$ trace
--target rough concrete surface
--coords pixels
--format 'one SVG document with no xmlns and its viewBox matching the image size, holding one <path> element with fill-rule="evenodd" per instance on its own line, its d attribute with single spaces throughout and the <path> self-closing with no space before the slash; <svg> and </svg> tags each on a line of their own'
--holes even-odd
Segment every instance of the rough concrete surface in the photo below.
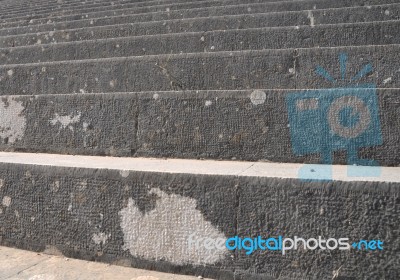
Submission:
<svg viewBox="0 0 400 280">
<path fill-rule="evenodd" d="M 42 252 L 50 247 L 61 252 L 64 256 L 98 261 L 123 263 L 140 268 L 223 279 L 332 279 L 334 272 L 345 279 L 397 279 L 399 274 L 398 198 L 399 200 L 399 182 L 357 181 L 306 182 L 293 178 L 275 178 L 267 176 L 215 175 L 172 173 L 163 172 L 162 164 L 157 171 L 128 171 L 124 168 L 78 168 L 57 166 L 57 159 L 51 167 L 51 160 L 46 160 L 48 166 L 33 164 L 28 159 L 27 164 L 3 162 L 0 169 L 2 204 L 0 218 L 1 244 Z M 383 251 L 348 250 L 319 251 L 291 251 L 284 255 L 278 251 L 257 251 L 247 256 L 244 251 L 220 251 L 206 250 L 202 247 L 194 251 L 188 240 L 193 233 L 196 238 L 210 236 L 217 238 L 240 237 L 273 236 L 281 234 L 285 236 L 350 238 L 350 241 L 380 239 L 386 243 Z M 395 170 L 393 174 L 398 177 L 399 172 Z"/>
<path fill-rule="evenodd" d="M 93 19 L 103 17 L 121 16 L 129 14 L 135 14 L 139 16 L 144 14 L 152 14 L 154 19 L 183 18 L 190 18 L 204 16 L 204 17 L 222 15 L 234 15 L 286 11 L 307 10 L 346 7 L 362 6 L 365 5 L 365 0 L 343 0 L 331 1 L 327 0 L 321 1 L 307 0 L 305 1 L 291 1 L 247 4 L 209 7 L 190 7 L 190 3 L 186 3 L 186 9 L 172 9 L 167 6 L 159 7 L 153 7 L 151 11 L 147 8 L 114 9 L 96 12 L 77 13 L 74 15 L 48 17 L 41 15 L 35 15 L 20 17 L 4 20 L 0 23 L 0 27 L 13 27 L 34 24 L 40 24 L 78 20 L 88 18 Z M 367 4 L 372 5 L 398 3 L 397 0 L 369 0 Z"/>
<path fill-rule="evenodd" d="M 109 279 L 118 280 L 195 280 L 200 278 L 193 276 L 185 276 L 131 268 L 120 266 L 84 261 L 53 255 L 59 253 L 49 248 L 44 252 L 40 253 L 36 253 L 12 248 L 0 247 L 0 280 L 95 280 L 111 280 Z"/>
<path fill-rule="evenodd" d="M 240 29 L 262 27 L 311 25 L 311 20 L 314 26 L 322 24 L 347 23 L 381 21 L 396 20 L 400 19 L 399 12 L 399 4 L 376 5 L 364 7 L 347 7 L 343 8 L 290 11 L 236 15 L 222 15 L 210 17 L 200 16 L 192 18 L 175 19 L 170 13 L 142 14 L 118 16 L 101 18 L 76 20 L 72 21 L 23 26 L 0 29 L 0 35 L 9 36 L 15 41 L 19 40 L 22 34 L 30 37 L 29 33 L 39 33 L 35 38 L 36 40 L 41 39 L 42 44 L 53 42 L 59 42 L 68 41 L 75 37 L 81 39 L 88 38 L 93 39 L 100 36 L 104 37 L 110 34 L 133 35 L 148 35 L 162 33 L 172 33 L 205 31 L 225 29 Z M 9 40 L 7 36 L 3 38 Z M 55 33 L 48 33 L 51 31 Z"/>
<path fill-rule="evenodd" d="M 244 91 L 197 91 L 99 94 L 43 95 L 34 97 L 30 96 L 4 96 L 0 101 L 0 110 L 3 114 L 0 124 L 0 150 L 7 151 L 44 152 L 95 155 L 191 158 L 226 159 L 248 160 L 252 161 L 265 160 L 277 162 L 296 162 L 321 163 L 321 155 L 317 150 L 303 155 L 294 154 L 286 98 L 293 90 L 260 90 L 263 98 L 255 99 L 254 90 Z M 398 89 L 377 89 L 378 106 L 377 110 L 382 138 L 382 144 L 365 143 L 357 148 L 360 158 L 376 160 L 381 166 L 399 166 L 400 114 L 399 107 L 400 97 Z M 346 148 L 334 150 L 334 163 L 346 164 Z M 322 117 L 311 119 L 309 124 L 313 127 L 327 121 Z M 363 94 L 373 93 L 374 89 L 366 90 L 358 89 L 351 92 Z"/>
<path fill-rule="evenodd" d="M 44 42 L 46 36 L 51 43 L 52 37 L 47 33 L 43 36 L 25 36 L 16 40 L 13 38 L 0 40 L 5 46 L 15 46 L 13 47 L 0 49 L 0 64 L 15 64 L 36 63 L 52 61 L 81 60 L 88 59 L 168 54 L 212 52 L 216 49 L 220 51 L 231 51 L 277 49 L 326 47 L 380 45 L 400 44 L 398 33 L 400 26 L 400 21 L 381 22 L 350 24 L 343 24 L 311 26 L 273 28 L 262 28 L 200 32 L 129 37 L 118 38 L 119 34 L 114 32 L 107 35 L 108 39 L 86 38 L 71 36 L 64 34 L 60 36 L 69 38 L 73 42 L 42 45 L 37 45 L 38 41 Z M 31 46 L 18 47 L 26 44 Z M 124 34 L 129 29 L 123 29 Z"/>
</svg>

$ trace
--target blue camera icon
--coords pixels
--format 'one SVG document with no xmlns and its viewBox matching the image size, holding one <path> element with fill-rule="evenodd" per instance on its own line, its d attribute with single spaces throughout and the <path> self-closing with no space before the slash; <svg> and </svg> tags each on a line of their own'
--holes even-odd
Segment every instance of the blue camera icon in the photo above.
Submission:
<svg viewBox="0 0 400 280">
<path fill-rule="evenodd" d="M 379 116 L 378 98 L 375 84 L 358 84 L 353 86 L 292 92 L 287 94 L 286 99 L 290 130 L 292 151 L 295 155 L 300 156 L 316 153 L 321 154 L 321 164 L 333 164 L 333 151 L 343 150 L 347 151 L 348 176 L 371 176 L 371 171 L 377 173 L 380 169 L 366 169 L 365 174 L 354 174 L 362 172 L 363 168 L 355 168 L 350 166 L 375 166 L 379 165 L 373 160 L 363 159 L 358 158 L 358 148 L 375 146 L 383 144 Z M 330 166 L 317 165 L 305 167 L 299 174 L 300 178 L 330 180 L 332 176 Z M 321 68 L 317 68 L 317 73 L 330 80 L 332 79 L 327 72 Z M 340 55 L 342 73 L 344 77 L 345 62 L 347 58 L 344 54 Z M 368 71 L 364 70 L 364 74 L 357 74 L 360 78 Z"/>
</svg>

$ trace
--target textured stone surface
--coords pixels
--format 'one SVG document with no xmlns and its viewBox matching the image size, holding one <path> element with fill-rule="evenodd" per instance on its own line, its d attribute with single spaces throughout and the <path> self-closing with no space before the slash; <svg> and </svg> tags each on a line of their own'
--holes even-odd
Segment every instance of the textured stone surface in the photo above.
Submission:
<svg viewBox="0 0 400 280">
<path fill-rule="evenodd" d="M 285 99 L 290 90 L 260 90 L 261 98 L 257 99 L 253 91 L 234 91 L 186 92 L 176 93 L 166 92 L 101 94 L 45 95 L 34 98 L 29 96 L 9 96 L 0 101 L 0 112 L 4 112 L 0 123 L 0 127 L 5 131 L 0 134 L 0 149 L 4 151 L 28 151 L 95 155 L 169 157 L 225 159 L 249 160 L 251 161 L 264 160 L 279 162 L 301 162 L 316 163 L 320 162 L 320 155 L 317 151 L 301 157 L 293 153 L 289 125 L 287 105 Z M 400 131 L 399 90 L 395 89 L 378 90 L 379 114 L 383 141 L 382 145 L 365 145 L 358 150 L 361 158 L 377 160 L 381 165 L 399 165 L 399 139 Z M 335 153 L 334 162 L 346 164 L 346 148 Z M 312 125 L 316 126 L 325 120 L 316 119 L 311 121 Z"/>
<path fill-rule="evenodd" d="M 26 35 L 18 41 L 13 40 L 9 41 L 3 40 L 7 46 L 15 46 L 28 44 L 36 46 L 24 47 L 14 47 L 0 50 L 0 64 L 21 64 L 53 61 L 78 60 L 117 57 L 139 56 L 164 54 L 197 53 L 219 51 L 230 51 L 276 49 L 352 46 L 377 45 L 400 44 L 400 36 L 397 36 L 400 28 L 400 21 L 382 22 L 320 26 L 310 27 L 259 28 L 255 29 L 225 30 L 202 32 L 116 38 L 119 34 L 111 33 L 106 36 L 112 38 L 97 40 L 84 40 L 89 38 L 79 38 L 85 41 L 76 42 L 77 38 L 73 34 L 72 38 L 64 33 L 61 36 L 70 38 L 73 42 L 55 44 L 37 45 L 37 41 L 46 39 L 34 35 L 32 39 Z M 50 41 L 55 38 L 46 33 L 45 37 Z M 56 37 L 54 41 L 59 41 Z M 124 32 L 128 30 L 123 28 Z"/>
<path fill-rule="evenodd" d="M 325 48 L 218 52 L 218 44 L 211 52 L 207 53 L 161 55 L 157 56 L 129 57 L 76 61 L 70 61 L 0 66 L 0 91 L 2 95 L 11 95 L 26 94 L 31 95 L 46 94 L 61 94 L 85 92 L 117 92 L 140 91 L 185 90 L 235 90 L 263 88 L 292 89 L 312 89 L 333 87 L 332 82 L 324 79 L 315 74 L 316 66 L 321 65 L 334 77 L 340 77 L 340 70 L 338 57 L 339 53 L 346 53 L 349 58 L 347 72 L 350 77 L 354 76 L 366 65 L 370 63 L 374 71 L 366 76 L 349 82 L 348 77 L 339 83 L 351 83 L 355 85 L 363 84 L 367 81 L 374 84 L 379 88 L 396 88 L 400 87 L 399 75 L 400 63 L 397 57 L 400 45 Z"/>
<path fill-rule="evenodd" d="M 358 182 L 305 183 L 295 179 L 277 179 L 265 177 L 220 176 L 127 171 L 122 170 L 90 169 L 8 164 L 2 163 L 0 170 L 1 185 L 0 198 L 9 197 L 10 203 L 1 205 L 0 226 L 1 244 L 43 252 L 47 248 L 55 248 L 65 256 L 99 261 L 124 263 L 135 267 L 156 269 L 162 271 L 185 273 L 223 279 L 276 279 L 280 274 L 282 279 L 331 279 L 334 271 L 339 270 L 339 276 L 346 278 L 378 278 L 396 279 L 399 274 L 398 202 L 400 185 L 396 183 Z M 201 250 L 196 251 L 197 257 L 192 255 L 186 239 L 193 233 L 199 234 L 211 231 L 228 238 L 237 234 L 243 237 L 261 235 L 274 236 L 281 234 L 287 237 L 300 236 L 307 238 L 320 236 L 340 238 L 347 237 L 351 240 L 368 239 L 382 239 L 385 243 L 384 250 L 371 252 L 359 251 L 290 251 L 284 256 L 276 252 L 255 252 L 249 256 L 242 251 L 233 253 L 229 251 L 216 261 Z M 128 250 L 135 240 L 129 238 L 134 232 L 140 236 L 134 255 Z M 158 240 L 159 250 L 153 252 L 154 240 Z M 175 253 L 173 259 L 169 258 L 171 250 Z M 145 225 L 143 232 L 138 225 Z"/>
<path fill-rule="evenodd" d="M 23 26 L 11 28 L 0 29 L 0 34 L 3 35 L 15 36 L 9 38 L 5 37 L 2 41 L 9 40 L 18 41 L 29 33 L 44 33 L 36 35 L 36 42 L 39 37 L 43 43 L 55 41 L 59 42 L 68 41 L 72 38 L 87 39 L 91 39 L 108 36 L 111 34 L 120 34 L 124 36 L 133 35 L 145 35 L 163 33 L 171 33 L 204 31 L 226 29 L 240 29 L 262 27 L 311 25 L 311 17 L 314 25 L 344 23 L 365 22 L 395 20 L 400 19 L 399 10 L 400 4 L 389 4 L 385 5 L 375 5 L 364 7 L 352 7 L 329 9 L 320 9 L 309 11 L 298 11 L 263 13 L 236 15 L 231 15 L 208 17 L 192 15 L 194 18 L 173 19 L 187 11 L 183 11 L 175 17 L 169 13 L 126 15 L 122 16 L 90 19 L 86 19 L 63 22 Z M 50 36 L 49 31 L 54 31 L 54 35 Z M 21 34 L 19 37 L 14 35 Z M 69 37 L 65 36 L 69 33 Z"/>
<path fill-rule="evenodd" d="M 109 10 L 94 12 L 78 13 L 74 15 L 61 16 L 57 16 L 49 18 L 40 15 L 36 16 L 27 16 L 4 20 L 0 23 L 0 27 L 12 27 L 32 24 L 44 24 L 50 22 L 58 22 L 76 20 L 87 18 L 94 18 L 118 16 L 130 14 L 139 14 L 150 13 L 154 14 L 155 18 L 158 18 L 158 14 L 164 13 L 164 20 L 166 15 L 170 18 L 183 18 L 205 16 L 211 16 L 222 15 L 264 13 L 268 12 L 289 11 L 306 10 L 330 8 L 347 7 L 361 6 L 365 5 L 365 0 L 342 0 L 332 1 L 326 0 L 322 1 L 310 0 L 305 1 L 295 1 L 281 2 L 261 3 L 234 5 L 207 7 L 202 7 L 201 3 L 198 3 L 191 7 L 191 3 L 183 3 L 184 7 L 167 7 L 171 5 L 160 7 L 150 7 L 134 8 Z M 369 0 L 367 4 L 372 5 L 398 3 L 398 0 Z"/>
</svg>

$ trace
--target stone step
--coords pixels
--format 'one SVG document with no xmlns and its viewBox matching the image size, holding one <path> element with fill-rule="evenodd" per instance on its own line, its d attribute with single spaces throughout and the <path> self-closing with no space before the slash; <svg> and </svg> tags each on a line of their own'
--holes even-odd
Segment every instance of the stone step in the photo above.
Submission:
<svg viewBox="0 0 400 280">
<path fill-rule="evenodd" d="M 336 87 L 347 84 L 360 85 L 372 83 L 381 88 L 400 88 L 400 62 L 397 58 L 400 45 L 298 49 L 243 51 L 218 51 L 219 45 L 215 45 L 213 52 L 197 53 L 105 58 L 84 60 L 22 64 L 0 65 L 0 91 L 2 95 L 18 95 L 63 94 L 85 92 L 120 92 L 143 91 L 194 90 L 235 90 L 261 88 L 292 89 L 311 89 Z M 339 63 L 340 53 L 348 56 L 347 76 L 341 80 Z"/>
<path fill-rule="evenodd" d="M 296 117 L 304 122 L 302 130 L 307 131 L 311 129 L 319 134 L 327 134 L 326 127 L 332 127 L 328 116 L 322 115 L 304 120 L 305 113 L 298 110 L 292 113 L 291 97 L 295 92 L 306 99 L 309 94 L 319 99 L 321 111 L 328 111 L 333 101 L 324 99 L 324 94 L 330 94 L 337 99 L 344 94 L 364 98 L 362 102 L 366 103 L 371 114 L 365 118 L 370 120 L 371 125 L 367 132 L 354 140 L 349 140 L 341 147 L 328 149 L 326 153 L 334 155 L 333 162 L 346 165 L 350 151 L 345 148 L 352 143 L 356 145 L 359 158 L 376 161 L 381 166 L 400 166 L 399 154 L 400 130 L 400 89 L 336 89 L 322 90 L 284 90 L 200 91 L 128 93 L 84 94 L 25 96 L 3 96 L 0 108 L 3 116 L 0 120 L 0 150 L 7 151 L 40 152 L 66 154 L 97 155 L 132 157 L 153 157 L 230 159 L 253 161 L 264 160 L 276 162 L 285 162 L 320 163 L 323 156 L 318 137 L 309 144 L 310 151 L 299 151 L 298 144 L 303 138 L 296 130 L 295 123 Z"/>
<path fill-rule="evenodd" d="M 177 2 L 170 2 L 152 5 L 152 3 L 143 5 L 136 3 L 115 4 L 110 7 L 99 6 L 97 7 L 82 7 L 74 9 L 59 10 L 59 11 L 44 10 L 37 13 L 30 14 L 29 11 L 21 11 L 17 13 L 5 14 L 0 18 L 0 22 L 5 22 L 19 20 L 46 19 L 56 17 L 81 16 L 86 17 L 86 13 L 93 13 L 109 11 L 116 11 L 131 10 L 138 13 L 177 10 L 207 7 L 221 7 L 229 5 L 259 4 L 259 0 L 203 0 L 201 1 L 186 1 L 181 3 Z M 305 0 L 291 0 L 286 2 L 289 6 L 296 3 L 301 3 Z M 282 2 L 274 0 L 268 0 L 262 3 L 279 4 Z"/>
<path fill-rule="evenodd" d="M 118 7 L 122 5 L 131 4 L 135 4 L 131 6 L 139 7 L 146 6 L 159 5 L 171 3 L 175 3 L 188 2 L 187 0 L 158 0 L 142 1 L 120 0 L 118 1 L 84 1 L 86 2 L 78 1 L 73 1 L 66 3 L 61 3 L 45 1 L 46 2 L 34 5 L 29 4 L 30 2 L 19 5 L 21 6 L 3 7 L 0 2 L 0 6 L 2 9 L 3 13 L 0 18 L 6 16 L 18 14 L 33 15 L 43 14 L 47 13 L 51 14 L 58 13 L 62 13 L 72 11 L 74 11 L 85 8 L 99 8 L 103 7 L 105 9 Z M 191 2 L 206 1 L 204 0 L 191 0 Z M 275 0 L 269 0 L 272 1 L 277 1 Z"/>
<path fill-rule="evenodd" d="M 185 8 L 180 6 L 178 10 L 170 8 L 169 12 L 167 11 L 168 7 L 163 10 L 160 6 L 152 8 L 137 8 L 125 9 L 109 10 L 98 12 L 91 12 L 80 14 L 66 16 L 37 19 L 30 18 L 28 19 L 16 18 L 0 24 L 0 28 L 11 27 L 17 27 L 23 25 L 71 21 L 85 19 L 92 19 L 102 17 L 122 16 L 132 14 L 136 14 L 141 15 L 152 12 L 157 14 L 157 12 L 166 14 L 170 18 L 183 18 L 205 16 L 229 15 L 261 13 L 283 11 L 291 11 L 334 8 L 364 6 L 365 0 L 339 0 L 335 1 L 325 0 L 321 1 L 313 0 L 298 1 L 261 3 L 221 6 L 209 7 L 197 7 L 199 8 L 190 7 L 191 3 L 187 3 Z M 369 0 L 369 5 L 399 3 L 399 0 Z"/>
<path fill-rule="evenodd" d="M 141 1 L 119 0 L 117 1 L 84 1 L 86 2 L 78 1 L 71 1 L 67 3 L 59 3 L 55 2 L 49 3 L 47 1 L 41 4 L 29 5 L 29 2 L 19 5 L 21 6 L 4 7 L 0 4 L 4 13 L 0 15 L 0 19 L 16 17 L 18 15 L 30 16 L 47 15 L 51 16 L 73 14 L 84 9 L 84 11 L 98 11 L 105 10 L 110 8 L 115 9 L 135 7 L 140 7 L 164 5 L 170 5 L 180 3 L 203 3 L 205 4 L 214 2 L 216 6 L 220 1 L 222 5 L 231 4 L 244 4 L 272 2 L 279 2 L 276 0 L 204 0 L 161 0 Z M 303 1 L 305 0 L 287 0 L 284 2 L 290 2 Z"/>
<path fill-rule="evenodd" d="M 0 38 L 0 40 L 11 40 L 18 41 L 22 38 L 28 37 L 24 41 L 32 40 L 36 43 L 39 38 L 44 43 L 49 40 L 59 42 L 71 40 L 71 37 L 82 39 L 88 39 L 103 38 L 120 34 L 124 36 L 187 32 L 206 31 L 221 29 L 240 29 L 262 27 L 287 26 L 298 26 L 311 24 L 311 18 L 313 25 L 343 23 L 370 22 L 375 21 L 400 20 L 400 4 L 388 4 L 363 7 L 352 7 L 329 9 L 282 12 L 236 15 L 231 15 L 208 17 L 201 17 L 178 19 L 169 19 L 168 13 L 155 13 L 91 19 L 40 25 L 31 25 L 13 28 L 0 29 L 0 36 L 11 36 Z M 47 36 L 51 30 L 53 36 Z M 9 34 L 18 35 L 13 37 Z"/>
<path fill-rule="evenodd" d="M 103 39 L 99 39 L 74 42 L 74 40 L 87 39 L 82 37 L 77 38 L 73 34 L 69 39 L 73 41 L 66 43 L 33 45 L 25 47 L 0 48 L 0 64 L 20 64 L 40 62 L 78 60 L 102 58 L 168 54 L 212 52 L 216 50 L 221 51 L 231 51 L 300 48 L 327 47 L 374 45 L 400 44 L 400 37 L 397 33 L 400 29 L 400 21 L 389 21 L 385 22 L 378 22 L 355 24 L 343 24 L 293 27 L 220 30 L 216 31 L 175 33 L 162 35 L 156 35 Z M 30 44 L 34 42 L 28 38 L 20 36 L 18 40 L 6 40 L 0 41 L 0 46 L 9 45 Z M 130 31 L 125 29 L 119 34 L 109 34 L 110 38 L 125 34 Z M 50 37 L 47 32 L 46 36 L 50 42 L 52 37 L 58 42 L 58 36 Z M 38 41 L 42 41 L 42 36 L 40 36 L 33 39 Z"/>
<path fill-rule="evenodd" d="M 279 36 L 289 36 L 288 41 L 294 36 L 303 36 L 300 42 L 296 42 L 296 47 L 328 46 L 334 46 L 340 43 L 327 41 L 321 44 L 306 41 L 314 41 L 308 37 L 316 36 L 314 34 L 306 35 L 300 32 L 304 29 L 302 25 L 308 25 L 312 27 L 318 27 L 314 31 L 318 40 L 326 41 L 327 37 L 346 37 L 348 32 L 353 32 L 360 37 L 366 32 L 374 32 L 375 28 L 383 31 L 376 39 L 370 36 L 362 39 L 370 45 L 383 44 L 382 38 L 391 44 L 398 43 L 399 35 L 395 34 L 387 34 L 389 25 L 393 25 L 393 29 L 397 27 L 400 16 L 400 3 L 396 8 L 396 20 L 382 22 L 375 19 L 367 24 L 343 25 L 331 17 L 331 26 L 323 26 L 318 19 L 327 17 L 322 11 L 315 12 L 309 11 L 299 12 L 294 15 L 283 13 L 234 16 L 230 18 L 224 17 L 205 18 L 138 23 L 134 24 L 125 24 L 87 28 L 15 35 L 0 37 L 0 48 L 13 47 L 13 53 L 16 49 L 14 47 L 30 45 L 37 45 L 40 49 L 45 44 L 52 44 L 66 42 L 93 40 L 100 43 L 98 39 L 102 39 L 137 36 L 168 34 L 175 34 L 170 36 L 140 37 L 106 41 L 110 43 L 116 42 L 124 44 L 122 40 L 140 40 L 142 45 L 153 45 L 148 40 L 175 40 L 179 42 L 192 39 L 181 36 L 196 36 L 193 40 L 199 42 L 196 34 L 189 32 L 203 32 L 205 37 L 209 35 L 221 37 L 220 33 L 226 31 L 231 35 L 234 29 L 239 34 L 247 31 L 246 29 L 269 27 L 275 27 L 277 20 L 284 20 L 279 23 L 290 28 L 283 29 L 268 29 L 269 34 L 260 34 L 260 36 L 277 37 L 273 42 L 269 42 L 271 46 L 280 42 Z M 288 42 L 279 47 L 264 46 L 265 49 L 272 48 L 288 48 L 293 42 Z M 147 46 L 141 46 L 129 41 L 140 49 L 140 54 L 147 53 L 141 49 L 148 49 Z M 151 53 L 177 52 L 172 48 L 161 50 Z M 233 41 L 226 45 L 226 49 L 235 49 L 228 45 L 233 45 Z M 202 50 L 207 49 L 202 42 L 198 47 Z M 373 19 L 364 14 L 363 19 Z M 250 34 L 245 40 L 253 40 Z M 372 16 L 377 11 L 370 9 Z M 180 49 L 180 45 L 171 45 Z M 215 30 L 222 30 L 218 32 L 209 32 Z M 299 28 L 298 32 L 292 28 Z M 343 45 L 352 45 L 344 42 Z M 78 48 L 78 43 L 73 45 Z M 130 53 L 135 53 L 134 48 Z M 243 41 L 239 37 L 237 41 Z M 346 38 L 349 42 L 352 38 Z M 354 45 L 357 45 L 356 38 Z M 57 48 L 62 46 L 54 46 Z M 177 50 L 185 52 L 185 50 Z"/>
<path fill-rule="evenodd" d="M 400 167 L 384 167 L 378 178 L 348 177 L 346 166 L 332 166 L 333 181 L 308 181 L 297 176 L 301 170 L 322 167 L 311 165 L 187 160 L 128 159 L 34 154 L 0 153 L 1 244 L 40 252 L 53 251 L 63 256 L 119 264 L 141 268 L 221 279 L 241 279 L 245 280 L 268 279 L 330 279 L 334 273 L 343 278 L 383 279 L 396 279 L 400 260 L 397 245 L 400 241 L 398 218 L 398 199 L 400 192 Z M 227 239 L 235 236 L 266 239 L 278 243 L 281 235 L 286 250 L 268 251 L 245 249 L 228 250 L 224 244 Z M 302 240 L 297 240 L 298 249 L 287 250 L 295 236 L 311 241 L 305 253 Z M 311 238 L 315 238 L 325 250 L 315 248 Z M 354 167 L 353 171 L 363 173 L 370 171 L 360 167 Z M 327 246 L 319 240 L 331 239 Z M 336 245 L 341 237 L 344 245 Z M 292 265 L 298 261 L 304 265 Z"/>
<path fill-rule="evenodd" d="M 96 12 L 108 10 L 115 10 L 137 8 L 160 8 L 165 11 L 166 7 L 173 9 L 185 8 L 186 6 L 194 8 L 199 7 L 230 5 L 252 3 L 259 3 L 259 0 L 198 0 L 190 1 L 180 0 L 176 1 L 172 0 L 167 0 L 165 1 L 160 1 L 132 2 L 131 1 L 94 3 L 95 4 L 80 3 L 68 8 L 52 8 L 42 7 L 38 8 L 38 11 L 34 11 L 24 8 L 18 11 L 14 11 L 6 12 L 0 16 L 0 21 L 23 17 L 24 18 L 43 18 L 60 16 L 73 15 L 79 13 L 92 12 Z M 277 0 L 266 0 L 265 2 L 277 2 Z M 303 0 L 291 0 L 288 2 L 301 1 L 305 1 Z"/>
</svg>

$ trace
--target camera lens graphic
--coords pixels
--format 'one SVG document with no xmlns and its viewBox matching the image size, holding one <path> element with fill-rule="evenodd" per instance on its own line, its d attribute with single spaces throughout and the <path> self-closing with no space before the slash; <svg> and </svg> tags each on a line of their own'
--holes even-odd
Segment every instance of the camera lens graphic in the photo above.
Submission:
<svg viewBox="0 0 400 280">
<path fill-rule="evenodd" d="M 333 101 L 328 111 L 328 122 L 331 129 L 334 133 L 344 138 L 354 138 L 358 136 L 364 132 L 369 126 L 371 121 L 371 115 L 368 107 L 363 100 L 355 96 L 343 96 Z M 346 109 L 351 109 L 351 117 L 358 116 L 358 119 L 356 124 L 350 126 L 346 126 L 342 124 L 341 112 Z"/>
</svg>

